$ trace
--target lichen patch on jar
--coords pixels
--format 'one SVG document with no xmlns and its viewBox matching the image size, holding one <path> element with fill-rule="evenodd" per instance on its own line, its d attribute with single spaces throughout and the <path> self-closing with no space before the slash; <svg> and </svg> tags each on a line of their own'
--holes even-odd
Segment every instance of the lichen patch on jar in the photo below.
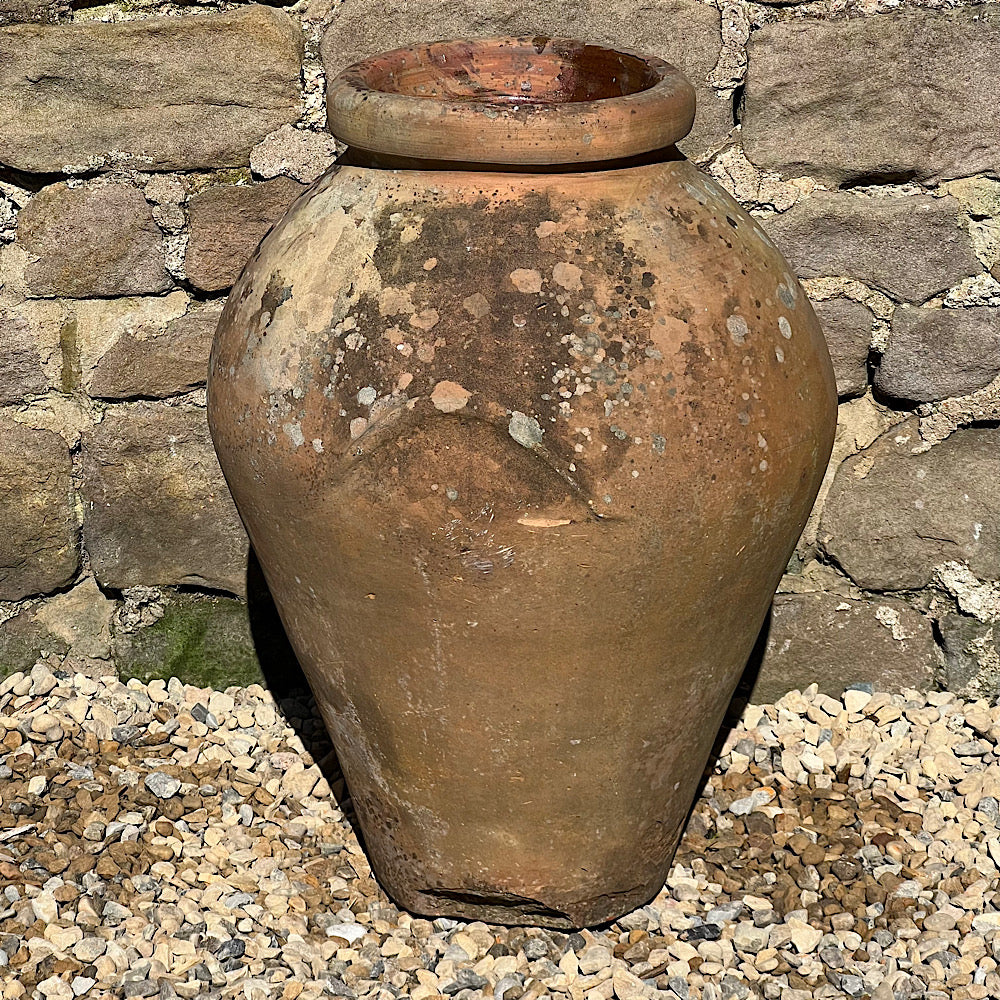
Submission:
<svg viewBox="0 0 1000 1000">
<path fill-rule="evenodd" d="M 726 321 L 726 326 L 733 343 L 737 345 L 743 345 L 746 341 L 749 331 L 749 327 L 745 318 L 735 314 L 728 317 Z"/>
<path fill-rule="evenodd" d="M 542 277 L 539 271 L 535 269 L 523 268 L 519 268 L 512 271 L 509 275 L 511 282 L 517 291 L 526 294 L 535 294 L 541 291 L 542 287 Z"/>
<path fill-rule="evenodd" d="M 569 262 L 558 262 L 552 269 L 552 279 L 558 285 L 569 291 L 577 291 L 583 288 L 581 280 L 582 272 L 579 267 Z"/>
<path fill-rule="evenodd" d="M 514 411 L 511 415 L 508 425 L 508 433 L 516 442 L 526 448 L 533 448 L 541 443 L 544 432 L 536 418 L 530 417 L 519 411 Z"/>
<path fill-rule="evenodd" d="M 436 409 L 444 413 L 454 413 L 464 408 L 473 394 L 456 382 L 448 381 L 440 381 L 435 386 L 430 396 L 431 401 Z"/>
</svg>

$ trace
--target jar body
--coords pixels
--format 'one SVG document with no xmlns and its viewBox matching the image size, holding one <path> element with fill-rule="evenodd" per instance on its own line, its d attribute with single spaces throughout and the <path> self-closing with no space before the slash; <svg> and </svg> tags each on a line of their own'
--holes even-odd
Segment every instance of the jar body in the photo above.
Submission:
<svg viewBox="0 0 1000 1000">
<path fill-rule="evenodd" d="M 208 414 L 220 461 L 291 640 L 337 748 L 377 879 L 397 902 L 418 913 L 569 928 L 606 921 L 650 900 L 664 881 L 713 740 L 820 484 L 832 443 L 836 412 L 833 372 L 819 325 L 796 279 L 757 225 L 725 192 L 684 160 L 589 173 L 541 174 L 332 167 L 270 233 L 234 288 L 219 325 L 211 361 Z"/>
</svg>

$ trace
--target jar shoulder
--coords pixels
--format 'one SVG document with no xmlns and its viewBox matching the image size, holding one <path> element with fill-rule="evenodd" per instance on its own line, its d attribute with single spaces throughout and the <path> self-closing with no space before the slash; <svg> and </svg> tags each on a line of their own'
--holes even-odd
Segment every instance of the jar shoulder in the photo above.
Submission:
<svg viewBox="0 0 1000 1000">
<path fill-rule="evenodd" d="M 566 175 L 487 174 L 343 169 L 331 172 L 299 201 L 268 237 L 234 289 L 213 350 L 210 407 L 224 393 L 258 433 L 294 448 L 309 444 L 345 456 L 398 424 L 450 415 L 489 421 L 512 448 L 528 447 L 568 475 L 589 465 L 597 478 L 651 474 L 669 450 L 698 452 L 711 440 L 759 465 L 759 439 L 781 448 L 822 423 L 822 436 L 832 434 L 833 376 L 819 326 L 800 286 L 759 226 L 717 184 L 683 161 L 602 173 Z M 641 467 L 629 467 L 641 449 Z"/>
</svg>

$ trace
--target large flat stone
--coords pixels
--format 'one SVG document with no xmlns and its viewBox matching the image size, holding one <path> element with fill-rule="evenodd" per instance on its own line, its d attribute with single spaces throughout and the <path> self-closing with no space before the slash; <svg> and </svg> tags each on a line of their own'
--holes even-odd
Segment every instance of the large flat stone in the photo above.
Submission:
<svg viewBox="0 0 1000 1000">
<path fill-rule="evenodd" d="M 215 186 L 192 198 L 188 205 L 190 236 L 185 259 L 185 270 L 189 280 L 195 287 L 208 291 L 216 291 L 228 288 L 235 282 L 250 256 L 268 231 L 306 187 L 287 176 L 248 186 L 225 185 Z"/>
<path fill-rule="evenodd" d="M 104 586 L 122 589 L 142 585 L 197 585 L 241 594 L 245 588 L 247 540 L 216 459 L 202 409 L 153 403 L 143 403 L 109 410 L 102 422 L 83 435 L 82 455 L 85 544 L 99 582 Z"/>
<path fill-rule="evenodd" d="M 831 356 L 836 377 L 838 395 L 842 398 L 864 394 L 868 381 L 868 360 L 874 317 L 870 310 L 860 302 L 844 298 L 834 298 L 813 303 L 814 309 L 821 323 Z"/>
<path fill-rule="evenodd" d="M 4 524 L 0 539 L 0 600 L 16 601 L 34 594 L 43 594 L 63 586 L 73 579 L 79 565 L 79 530 L 73 504 L 72 485 L 72 464 L 66 442 L 55 432 L 31 428 L 6 418 L 0 418 L 0 508 L 3 512 Z"/>
<path fill-rule="evenodd" d="M 130 184 L 95 182 L 72 188 L 63 182 L 48 186 L 31 199 L 19 215 L 17 245 L 36 259 L 26 267 L 25 276 L 30 292 L 41 296 L 103 297 L 162 293 L 173 283 L 165 269 L 163 235 L 153 219 L 152 209 L 141 192 Z"/>
<path fill-rule="evenodd" d="M 917 589 L 930 583 L 936 567 L 948 561 L 964 562 L 979 579 L 998 579 L 1000 569 L 1000 428 L 961 429 L 928 451 L 915 454 L 911 451 L 920 444 L 916 420 L 912 419 L 882 435 L 870 448 L 840 464 L 824 508 L 818 533 L 825 549 L 861 588 L 875 590 Z"/>
<path fill-rule="evenodd" d="M 71 589 L 25 605 L 11 618 L 0 625 L 0 676 L 19 670 L 29 671 L 39 657 L 57 655 L 59 669 L 70 674 L 79 671 L 91 676 L 111 673 L 111 623 L 116 603 L 105 597 L 92 577 L 85 577 Z"/>
<path fill-rule="evenodd" d="M 987 385 L 1000 374 L 1000 308 L 988 307 L 953 309 L 926 309 L 902 306 L 893 313 L 890 337 L 874 380 L 875 387 L 887 396 L 902 400 L 928 402 L 971 393 Z"/>
<path fill-rule="evenodd" d="M 751 37 L 742 130 L 746 153 L 757 166 L 790 175 L 812 174 L 837 182 L 873 177 L 914 177 L 923 181 L 959 177 L 1000 170 L 1000 122 L 995 112 L 1000 100 L 1000 14 L 985 4 L 947 12 L 913 11 L 839 20 L 788 19 L 762 27 Z"/>
<path fill-rule="evenodd" d="M 222 690 L 231 685 L 266 684 L 255 649 L 246 605 L 236 599 L 179 594 L 170 596 L 165 603 L 163 615 L 151 626 L 117 634 L 115 641 L 115 664 L 122 679 L 135 677 L 145 682 L 157 678 L 168 679 L 174 675 L 185 683 Z"/>
<path fill-rule="evenodd" d="M 818 192 L 768 221 L 768 232 L 800 277 L 848 277 L 857 279 L 897 299 L 920 303 L 982 269 L 972 250 L 970 238 L 960 222 L 960 206 L 955 198 L 924 195 L 901 197 L 864 197 L 845 192 Z"/>
<path fill-rule="evenodd" d="M 210 304 L 193 310 L 171 321 L 163 331 L 149 331 L 146 336 L 127 333 L 100 359 L 91 376 L 91 395 L 105 398 L 165 397 L 189 391 L 206 383 L 210 350 L 222 307 Z"/>
<path fill-rule="evenodd" d="M 22 25 L 0 29 L 0 163 L 25 171 L 56 172 L 68 169 L 101 169 L 121 164 L 140 169 L 169 170 L 247 165 L 251 148 L 269 133 L 299 117 L 302 40 L 299 28 L 285 13 L 254 4 L 243 9 L 212 15 L 48 26 Z"/>
<path fill-rule="evenodd" d="M 718 61 L 722 45 L 719 10 L 696 0 L 648 0 L 640 5 L 620 0 L 583 0 L 570 4 L 540 4 L 531 0 L 430 0 L 418 4 L 409 0 L 346 0 L 338 5 L 320 47 L 328 80 L 348 65 L 368 55 L 417 42 L 450 38 L 544 34 L 568 37 L 654 54 L 679 67 L 697 89 L 698 112 L 692 133 L 678 145 L 691 158 L 721 144 L 734 125 L 731 101 L 720 101 L 707 79 Z"/>
<path fill-rule="evenodd" d="M 940 658 L 929 621 L 899 599 L 857 600 L 823 592 L 777 596 L 774 601 L 765 653 L 750 697 L 754 703 L 771 703 L 793 688 L 802 690 L 814 682 L 825 693 L 836 697 L 852 684 L 871 683 L 876 690 L 894 692 L 904 688 L 933 689 Z"/>
<path fill-rule="evenodd" d="M 53 299 L 30 299 L 19 301 L 14 298 L 0 303 L 0 406 L 20 403 L 56 388 L 68 393 L 73 389 L 72 335 L 70 301 Z"/>
</svg>

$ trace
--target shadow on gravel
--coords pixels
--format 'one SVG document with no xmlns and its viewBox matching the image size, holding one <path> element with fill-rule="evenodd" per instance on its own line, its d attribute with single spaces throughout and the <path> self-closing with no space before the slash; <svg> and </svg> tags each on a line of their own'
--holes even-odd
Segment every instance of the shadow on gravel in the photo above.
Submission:
<svg viewBox="0 0 1000 1000">
<path fill-rule="evenodd" d="M 364 849 L 364 843 L 336 753 L 320 715 L 308 683 L 285 631 L 255 553 L 251 548 L 247 568 L 247 599 L 250 627 L 255 649 L 265 681 L 278 707 L 328 781 L 338 806 Z"/>
<path fill-rule="evenodd" d="M 688 821 L 703 792 L 706 784 L 720 758 L 722 748 L 731 733 L 737 726 L 748 704 L 759 674 L 766 649 L 771 628 L 772 610 L 769 608 L 766 618 L 756 640 L 746 665 L 728 706 L 698 786 L 696 794 L 688 815 Z"/>
</svg>

